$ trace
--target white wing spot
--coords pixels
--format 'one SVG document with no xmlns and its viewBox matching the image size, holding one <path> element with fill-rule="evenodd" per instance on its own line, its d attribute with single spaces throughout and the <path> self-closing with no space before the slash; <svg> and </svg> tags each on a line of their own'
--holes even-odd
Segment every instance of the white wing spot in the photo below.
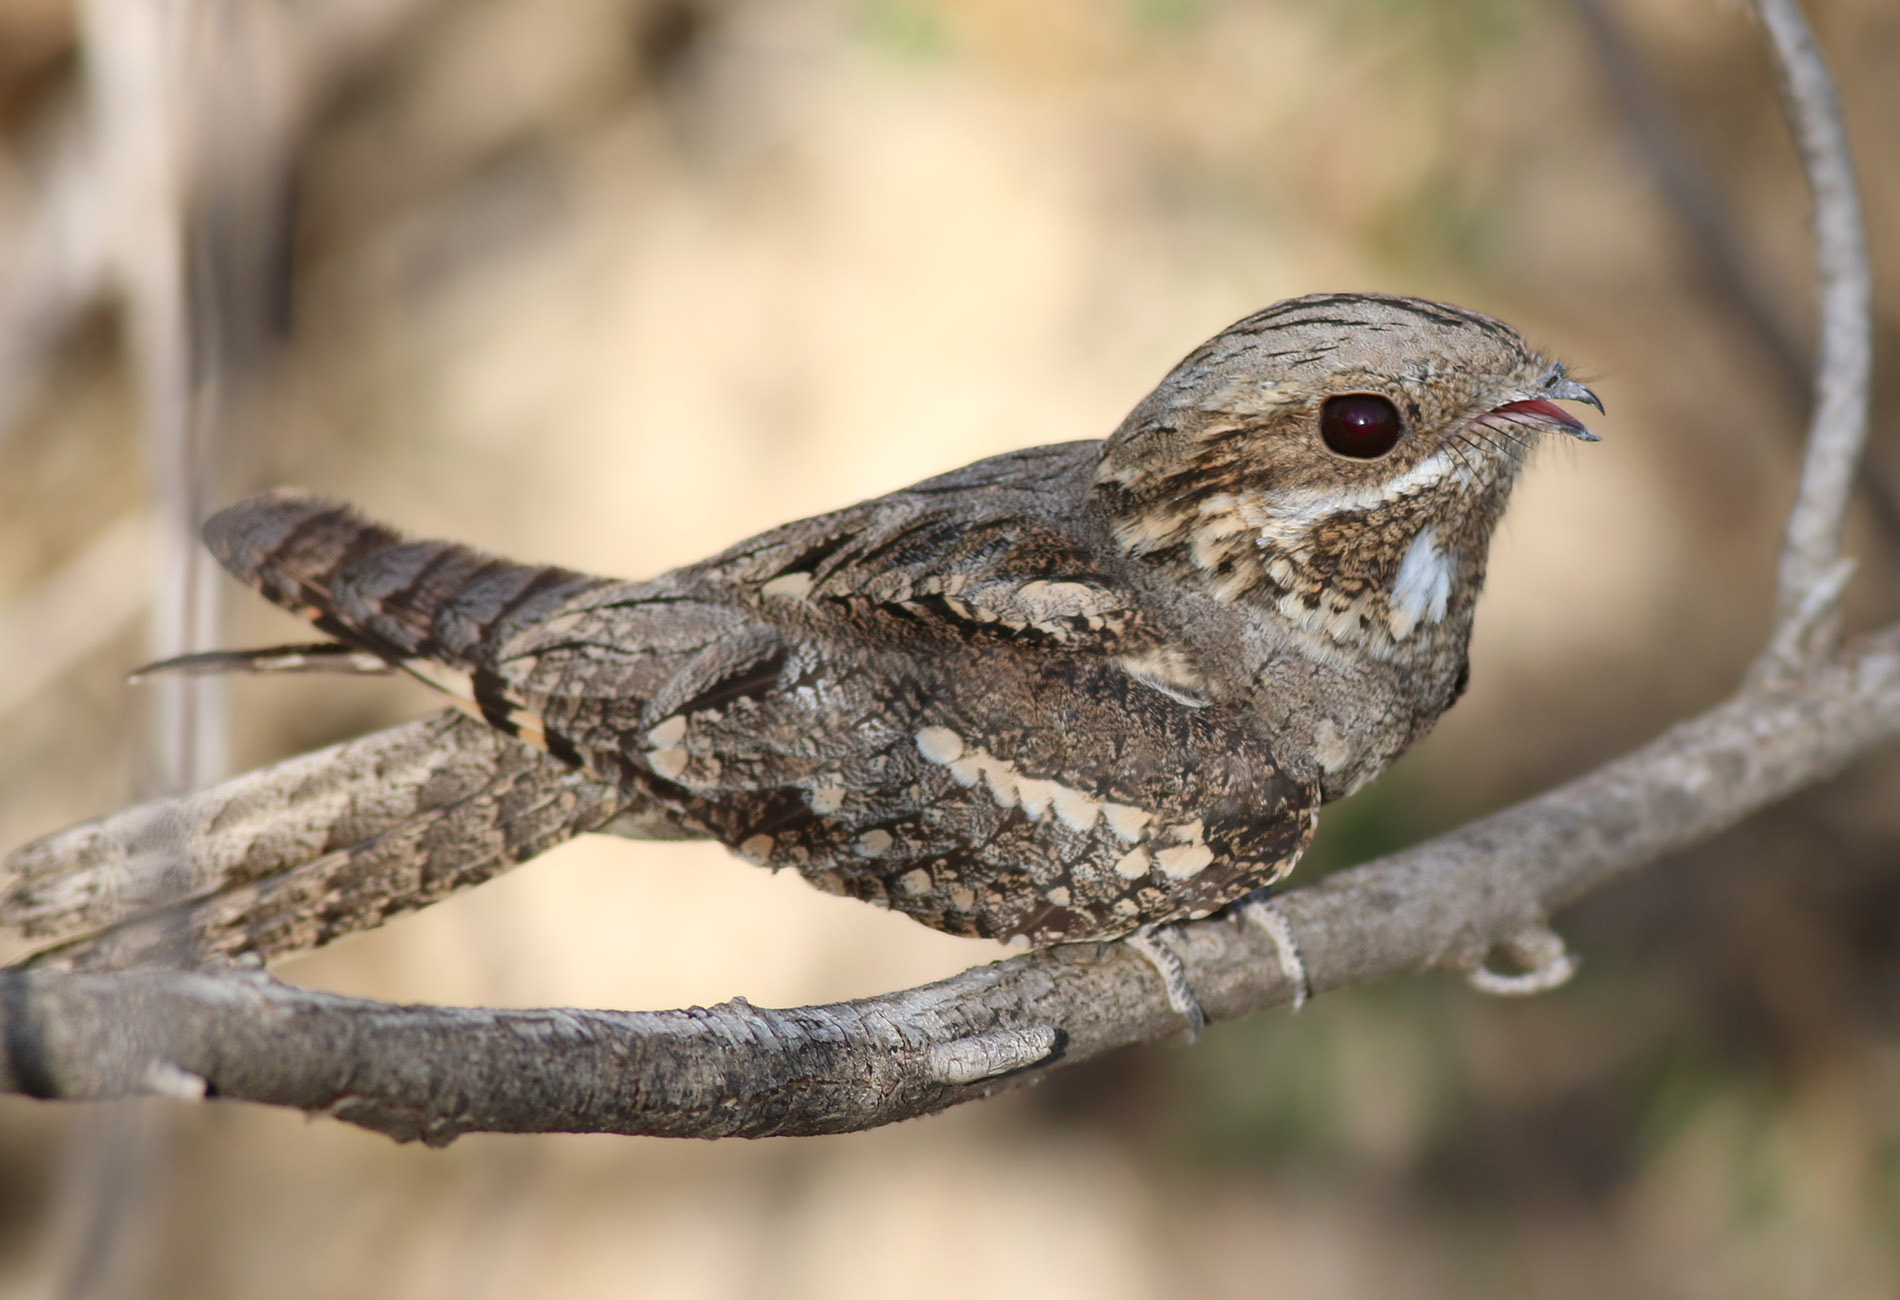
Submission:
<svg viewBox="0 0 1900 1300">
<path fill-rule="evenodd" d="M 1046 891 L 1045 898 L 1052 905 L 1058 907 L 1068 907 L 1071 901 L 1071 892 L 1066 886 L 1055 886 Z"/>
<path fill-rule="evenodd" d="M 866 832 L 858 837 L 855 846 L 855 850 L 859 856 L 870 857 L 879 857 L 890 849 L 894 841 L 890 833 L 880 827 Z"/>
<path fill-rule="evenodd" d="M 775 844 L 774 836 L 766 834 L 758 834 L 747 839 L 738 846 L 738 853 L 747 860 L 762 865 L 768 862 Z"/>
<path fill-rule="evenodd" d="M 934 883 L 931 874 L 925 868 L 916 868 L 900 876 L 896 883 L 899 890 L 907 895 L 918 895 L 927 892 Z"/>
<path fill-rule="evenodd" d="M 1101 811 L 1101 804 L 1080 791 L 1066 786 L 1056 785 L 1052 805 L 1058 818 L 1073 829 L 1084 832 L 1091 830 Z"/>
<path fill-rule="evenodd" d="M 1116 863 L 1114 869 L 1117 874 L 1127 879 L 1139 879 L 1147 875 L 1152 864 L 1148 854 L 1144 849 L 1138 847 L 1131 850 Z"/>
<path fill-rule="evenodd" d="M 1163 873 L 1173 879 L 1183 879 L 1197 874 L 1212 862 L 1214 855 L 1212 849 L 1203 844 L 1187 844 L 1159 850 L 1155 853 L 1155 858 Z"/>
<path fill-rule="evenodd" d="M 998 808 L 1021 808 L 1031 820 L 1040 821 L 1047 812 L 1076 832 L 1089 833 L 1105 818 L 1110 830 L 1125 843 L 1134 843 L 1152 819 L 1152 814 L 1133 806 L 1098 799 L 1087 792 L 1054 780 L 1025 777 L 1009 762 L 969 746 L 948 728 L 926 727 L 915 733 L 918 750 L 927 760 L 947 768 L 952 778 L 967 789 L 983 781 Z"/>
<path fill-rule="evenodd" d="M 945 727 L 933 726 L 920 729 L 916 734 L 916 744 L 921 754 L 930 761 L 942 765 L 952 764 L 961 757 L 964 751 L 964 743 L 956 733 Z"/>
<path fill-rule="evenodd" d="M 1168 833 L 1177 843 L 1200 844 L 1204 837 L 1204 825 L 1201 819 L 1197 818 L 1192 821 L 1180 824 L 1170 829 Z"/>
<path fill-rule="evenodd" d="M 810 791 L 808 803 L 812 811 L 821 815 L 826 815 L 836 812 L 842 805 L 845 794 L 843 787 L 838 785 L 824 785 L 815 787 Z"/>
<path fill-rule="evenodd" d="M 675 714 L 649 730 L 646 737 L 649 746 L 655 749 L 668 749 L 676 746 L 683 737 L 687 726 L 686 717 Z"/>
<path fill-rule="evenodd" d="M 649 765 L 656 774 L 667 780 L 676 780 L 685 769 L 689 760 L 688 754 L 683 749 L 669 748 L 650 752 L 647 757 Z"/>
<path fill-rule="evenodd" d="M 798 599 L 807 597 L 813 585 L 813 576 L 808 572 L 794 572 L 781 575 L 764 584 L 759 590 L 763 596 Z"/>
<path fill-rule="evenodd" d="M 1056 781 L 1019 777 L 1016 780 L 1017 801 L 1031 820 L 1039 820 L 1048 809 L 1060 787 Z"/>
<path fill-rule="evenodd" d="M 1151 814 L 1141 809 L 1128 805 L 1106 801 L 1102 806 L 1102 811 L 1110 830 L 1125 842 L 1134 843 L 1139 839 L 1143 830 L 1152 819 Z"/>
</svg>

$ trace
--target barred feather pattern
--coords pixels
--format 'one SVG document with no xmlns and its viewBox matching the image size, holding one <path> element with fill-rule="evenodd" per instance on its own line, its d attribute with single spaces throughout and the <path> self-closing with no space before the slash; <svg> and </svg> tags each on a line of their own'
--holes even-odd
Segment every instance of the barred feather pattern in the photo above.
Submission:
<svg viewBox="0 0 1900 1300">
<path fill-rule="evenodd" d="M 35 960 L 77 967 L 298 951 L 411 911 L 591 829 L 647 838 L 712 836 L 746 858 L 951 932 L 1035 943 L 1096 940 L 1215 911 L 1292 870 L 1325 802 L 1356 790 L 1426 731 L 1464 687 L 1468 638 L 1491 535 L 1535 437 L 1547 431 L 1590 436 L 1552 401 L 1596 399 L 1499 321 L 1457 307 L 1378 295 L 1329 294 L 1288 301 L 1241 321 L 1186 357 L 1107 439 L 1038 447 L 991 458 L 858 505 L 771 530 L 699 563 L 639 583 L 514 562 L 453 542 L 412 540 L 341 503 L 284 491 L 237 504 L 207 522 L 206 544 L 234 575 L 336 642 L 241 652 L 158 666 L 183 671 L 401 670 L 445 695 L 455 710 L 47 838 L 8 857 L 0 921 L 57 944 Z M 1385 451 L 1347 455 L 1323 437 L 1320 414 L 1334 395 L 1370 395 L 1389 404 L 1396 435 Z"/>
</svg>

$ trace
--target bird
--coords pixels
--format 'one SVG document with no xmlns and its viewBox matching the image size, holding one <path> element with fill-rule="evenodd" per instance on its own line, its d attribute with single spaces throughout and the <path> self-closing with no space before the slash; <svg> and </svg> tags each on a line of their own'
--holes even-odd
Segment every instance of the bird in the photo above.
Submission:
<svg viewBox="0 0 1900 1300">
<path fill-rule="evenodd" d="M 280 957 L 374 926 L 482 881 L 585 831 L 646 839 L 715 838 L 743 858 L 950 932 L 1032 946 L 1129 940 L 1158 965 L 1182 1014 L 1198 1014 L 1157 932 L 1253 898 L 1289 873 L 1311 840 L 1320 808 L 1361 788 L 1430 729 L 1467 687 L 1469 638 L 1493 532 L 1532 449 L 1549 434 L 1597 440 L 1560 402 L 1603 404 L 1502 320 L 1442 302 L 1372 293 L 1323 293 L 1288 299 L 1241 319 L 1187 354 L 1107 437 L 1009 451 L 850 507 L 771 529 L 703 561 L 639 582 L 509 561 L 464 544 L 413 540 L 339 502 L 288 490 L 240 501 L 208 519 L 203 538 L 229 572 L 324 634 L 311 644 L 187 656 L 153 670 L 404 672 L 448 700 L 434 715 L 47 836 L 10 853 L 0 871 L 0 923 L 46 944 L 25 963 L 68 970 Z"/>
</svg>

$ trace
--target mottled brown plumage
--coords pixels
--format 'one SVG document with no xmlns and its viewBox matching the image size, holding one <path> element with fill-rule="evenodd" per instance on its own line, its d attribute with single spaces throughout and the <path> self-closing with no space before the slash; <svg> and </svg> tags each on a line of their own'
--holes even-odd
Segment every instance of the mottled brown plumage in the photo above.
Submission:
<svg viewBox="0 0 1900 1300">
<path fill-rule="evenodd" d="M 452 543 L 408 541 L 339 504 L 287 493 L 245 501 L 209 521 L 206 541 L 232 572 L 356 652 L 368 652 L 442 690 L 478 721 L 438 717 L 53 837 L 15 852 L 0 918 L 63 943 L 48 960 L 107 965 L 164 953 L 290 952 L 420 906 L 583 831 L 718 838 L 743 856 L 955 933 L 1047 943 L 1102 938 L 1211 912 L 1286 873 L 1307 844 L 1320 803 L 1355 790 L 1426 730 L 1462 688 L 1467 640 L 1489 539 L 1535 433 L 1583 431 L 1550 402 L 1594 399 L 1499 322 L 1455 307 L 1365 294 L 1292 299 L 1236 324 L 1187 357 L 1108 439 L 1011 452 L 847 509 L 788 525 L 652 581 L 626 582 L 510 562 Z M 1395 446 L 1369 459 L 1335 453 L 1318 429 L 1328 397 L 1382 396 L 1403 424 Z M 257 666 L 309 666 L 324 654 L 302 650 Z M 140 829 L 171 827 L 158 848 Z"/>
</svg>

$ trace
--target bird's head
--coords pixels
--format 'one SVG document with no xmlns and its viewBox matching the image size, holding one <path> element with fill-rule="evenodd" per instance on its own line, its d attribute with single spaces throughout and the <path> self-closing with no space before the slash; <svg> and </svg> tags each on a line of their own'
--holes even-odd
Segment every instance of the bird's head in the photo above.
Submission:
<svg viewBox="0 0 1900 1300">
<path fill-rule="evenodd" d="M 1185 357 L 1105 443 L 1092 491 L 1117 541 L 1129 553 L 1201 586 L 1220 600 L 1260 601 L 1304 629 L 1341 646 L 1401 658 L 1454 639 L 1461 654 L 1493 529 L 1529 451 L 1548 432 L 1594 442 L 1595 436 L 1556 402 L 1601 403 L 1503 322 L 1465 309 L 1417 299 L 1365 294 L 1326 294 L 1287 300 L 1238 322 Z"/>
</svg>

